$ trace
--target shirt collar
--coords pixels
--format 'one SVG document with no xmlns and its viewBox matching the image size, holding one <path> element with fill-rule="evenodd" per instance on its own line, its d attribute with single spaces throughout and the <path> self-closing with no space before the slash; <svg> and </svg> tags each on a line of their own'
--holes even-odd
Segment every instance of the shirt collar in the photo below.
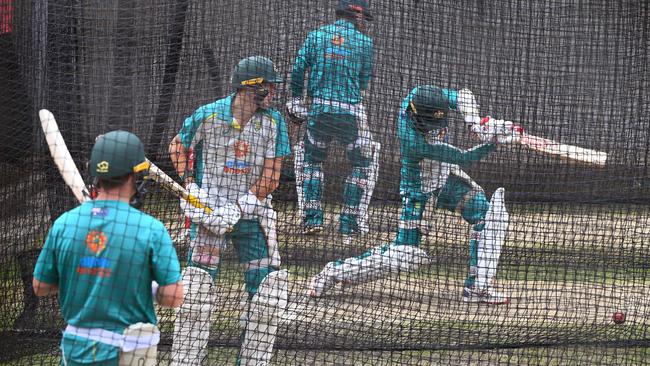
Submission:
<svg viewBox="0 0 650 366">
<path fill-rule="evenodd" d="M 350 29 L 354 29 L 355 28 L 354 24 L 349 21 L 350 20 L 342 19 L 338 19 L 334 24 L 334 25 Z"/>
</svg>

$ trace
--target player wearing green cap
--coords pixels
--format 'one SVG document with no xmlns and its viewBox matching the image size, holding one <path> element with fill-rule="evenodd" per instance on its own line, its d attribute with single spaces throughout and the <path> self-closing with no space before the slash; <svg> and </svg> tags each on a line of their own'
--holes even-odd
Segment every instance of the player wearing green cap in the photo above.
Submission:
<svg viewBox="0 0 650 366">
<path fill-rule="evenodd" d="M 33 288 L 39 297 L 58 293 L 63 317 L 67 324 L 61 343 L 62 365 L 108 365 L 127 364 L 156 365 L 156 346 L 160 337 L 156 326 L 157 322 L 153 300 L 166 307 L 179 307 L 183 298 L 180 265 L 170 236 L 161 222 L 129 205 L 137 193 L 136 180 L 147 172 L 149 164 L 145 158 L 143 145 L 136 135 L 125 131 L 113 131 L 100 136 L 93 147 L 89 167 L 90 173 L 96 180 L 98 194 L 95 200 L 86 202 L 60 216 L 50 230 L 34 270 Z"/>
<path fill-rule="evenodd" d="M 277 329 L 277 320 L 287 302 L 287 272 L 281 269 L 275 226 L 276 214 L 271 205 L 271 194 L 278 186 L 283 158 L 291 153 L 284 118 L 271 105 L 277 83 L 282 82 L 270 59 L 260 56 L 251 56 L 240 61 L 235 68 L 232 78 L 234 94 L 201 107 L 185 120 L 181 129 L 170 145 L 171 158 L 178 173 L 185 178 L 186 186 L 191 193 L 203 199 L 221 214 L 204 215 L 202 209 L 198 212 L 181 200 L 184 212 L 193 222 L 187 268 L 183 272 L 183 279 L 187 289 L 185 303 L 177 312 L 172 349 L 172 365 L 200 365 L 205 356 L 209 335 L 211 310 L 216 300 L 215 285 L 219 271 L 220 253 L 228 243 L 234 244 L 245 279 L 246 289 L 249 296 L 244 316 L 245 326 L 238 363 L 245 365 L 266 365 L 271 358 Z M 187 171 L 187 154 L 190 149 L 194 149 L 195 165 L 193 172 Z"/>
<path fill-rule="evenodd" d="M 521 137 L 521 131 L 500 121 L 489 118 L 480 121 L 476 100 L 469 90 L 449 90 L 430 85 L 423 85 L 413 89 L 403 101 L 399 112 L 398 135 L 400 141 L 401 163 L 400 194 L 402 198 L 402 209 L 397 236 L 394 242 L 373 248 L 360 256 L 328 263 L 323 271 L 313 278 L 310 293 L 313 297 L 320 297 L 337 282 L 357 283 L 369 281 L 396 273 L 413 271 L 428 260 L 427 254 L 419 247 L 422 235 L 420 227 L 424 210 L 430 199 L 434 200 L 435 207 L 459 213 L 472 227 L 469 243 L 470 256 L 469 271 L 463 291 L 463 300 L 469 302 L 481 302 L 495 304 L 508 303 L 508 297 L 496 291 L 490 283 L 496 271 L 508 224 L 508 215 L 504 203 L 504 188 L 498 188 L 489 202 L 482 188 L 460 169 L 460 165 L 476 163 L 495 149 L 495 143 L 511 143 Z M 455 110 L 463 114 L 470 131 L 478 136 L 484 143 L 468 150 L 462 150 L 446 143 L 449 110 Z"/>
</svg>

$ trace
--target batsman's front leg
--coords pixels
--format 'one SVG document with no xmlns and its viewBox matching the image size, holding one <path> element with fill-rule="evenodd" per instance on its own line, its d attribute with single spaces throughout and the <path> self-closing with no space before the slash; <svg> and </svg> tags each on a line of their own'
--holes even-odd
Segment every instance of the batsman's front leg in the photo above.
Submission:
<svg viewBox="0 0 650 366">
<path fill-rule="evenodd" d="M 503 244 L 504 244 L 509 224 L 509 214 L 505 205 L 505 188 L 498 188 L 494 193 L 490 201 L 488 212 L 486 214 L 484 231 L 479 241 L 477 273 L 477 280 L 476 287 L 483 290 L 482 297 L 482 302 L 493 304 L 506 304 L 510 301 L 509 297 L 504 294 L 497 291 L 493 285 L 493 280 L 496 275 Z"/>
<path fill-rule="evenodd" d="M 240 220 L 231 236 L 237 249 L 240 263 L 244 272 L 245 281 L 248 298 L 243 311 L 242 322 L 243 326 L 242 343 L 237 362 L 238 365 L 266 365 L 271 361 L 279 320 L 286 308 L 288 297 L 288 271 L 279 269 L 274 264 L 276 260 L 273 255 L 274 249 L 269 247 L 262 225 L 257 220 Z"/>
<path fill-rule="evenodd" d="M 429 262 L 429 256 L 419 248 L 421 236 L 419 227 L 426 204 L 429 198 L 429 194 L 413 194 L 402 198 L 402 214 L 397 238 L 393 243 L 379 245 L 356 257 L 329 262 L 321 272 L 312 278 L 309 293 L 310 297 L 321 297 L 338 283 L 342 282 L 353 284 L 363 283 L 403 273 L 412 272 Z"/>
<path fill-rule="evenodd" d="M 212 311 L 216 298 L 213 288 L 218 276 L 220 259 L 219 254 L 226 244 L 227 238 L 213 235 L 200 227 L 196 236 L 192 239 L 188 256 L 188 265 L 183 272 L 182 279 L 185 291 L 183 304 L 176 310 L 170 365 L 175 366 L 185 365 L 200 366 L 206 355 L 206 350 L 209 338 Z"/>
<path fill-rule="evenodd" d="M 472 225 L 469 240 L 469 268 L 463 291 L 463 302 L 479 302 L 493 304 L 509 303 L 509 298 L 503 294 L 496 291 L 490 283 L 495 274 L 505 234 L 504 226 L 507 227 L 507 214 L 503 200 L 503 188 L 498 189 L 493 196 L 492 201 L 488 202 L 483 189 L 465 174 L 452 174 L 438 196 L 437 207 L 452 211 L 459 212 L 465 221 Z M 496 211 L 500 211 L 501 215 L 495 215 Z"/>
</svg>

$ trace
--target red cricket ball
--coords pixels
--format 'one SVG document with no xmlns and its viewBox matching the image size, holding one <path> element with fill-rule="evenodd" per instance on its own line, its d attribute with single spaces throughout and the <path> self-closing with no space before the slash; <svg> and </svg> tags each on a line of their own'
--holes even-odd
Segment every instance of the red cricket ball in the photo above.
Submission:
<svg viewBox="0 0 650 366">
<path fill-rule="evenodd" d="M 621 324 L 624 323 L 626 318 L 625 313 L 621 312 L 622 311 L 617 311 L 616 313 L 615 311 L 612 317 L 613 322 L 617 324 Z"/>
</svg>

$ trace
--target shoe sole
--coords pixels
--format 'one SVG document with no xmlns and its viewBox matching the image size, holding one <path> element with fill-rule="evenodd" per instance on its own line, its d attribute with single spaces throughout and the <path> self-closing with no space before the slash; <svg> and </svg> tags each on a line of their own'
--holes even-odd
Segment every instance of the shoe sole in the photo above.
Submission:
<svg viewBox="0 0 650 366">
<path fill-rule="evenodd" d="M 472 298 L 463 296 L 463 301 L 467 303 L 479 303 L 483 300 L 476 298 Z"/>
<path fill-rule="evenodd" d="M 497 301 L 481 300 L 481 302 L 491 305 L 506 305 L 510 303 L 510 299 L 508 298 L 502 301 Z"/>
</svg>

